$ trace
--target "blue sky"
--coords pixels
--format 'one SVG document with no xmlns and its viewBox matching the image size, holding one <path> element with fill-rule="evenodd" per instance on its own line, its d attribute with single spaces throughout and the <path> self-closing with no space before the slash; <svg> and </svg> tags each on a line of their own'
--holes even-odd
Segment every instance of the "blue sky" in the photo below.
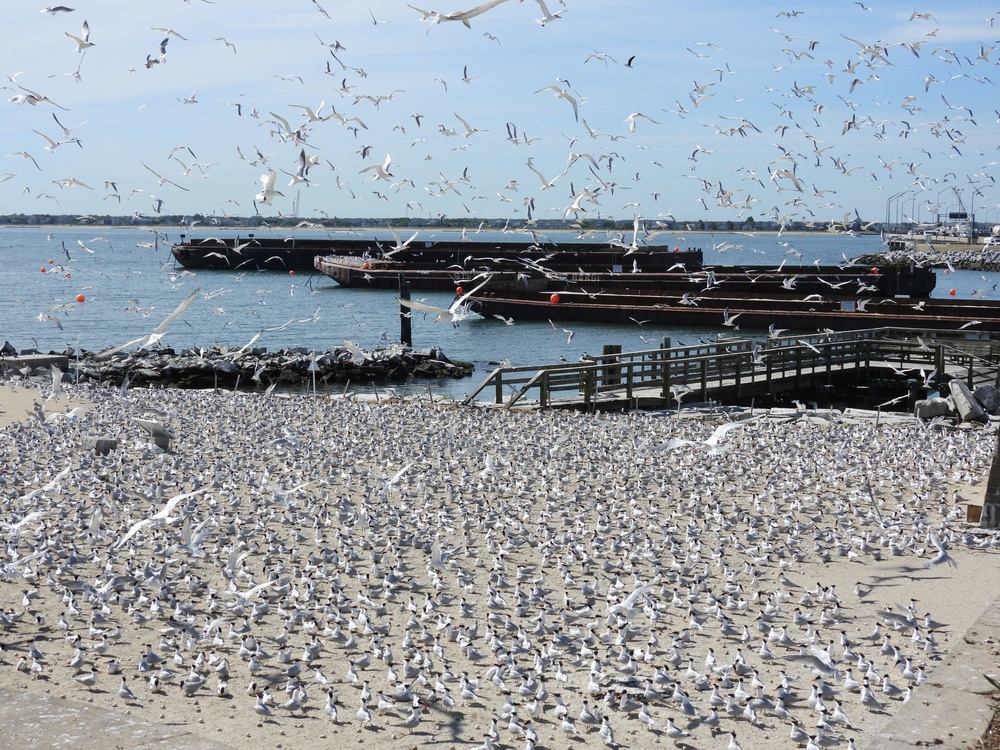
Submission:
<svg viewBox="0 0 1000 750">
<path fill-rule="evenodd" d="M 506 218 L 600 217 L 723 221 L 786 217 L 823 224 L 858 215 L 867 222 L 889 217 L 931 219 L 934 209 L 957 210 L 958 198 L 983 221 L 1000 222 L 996 185 L 999 137 L 996 7 L 980 2 L 909 4 L 894 2 L 771 3 L 545 0 L 554 20 L 543 25 L 539 0 L 507 0 L 469 21 L 429 24 L 403 1 L 285 0 L 161 0 L 155 4 L 78 0 L 69 13 L 40 13 L 45 4 L 14 0 L 7 4 L 8 32 L 0 52 L 4 111 L 0 126 L 0 213 L 141 214 L 252 214 L 261 176 L 273 171 L 279 193 L 260 213 L 291 215 L 298 195 L 300 216 Z M 444 14 L 473 8 L 476 0 L 416 0 L 415 7 Z M 313 161 L 305 183 L 290 184 L 302 152 Z M 87 20 L 92 47 L 80 53 L 74 40 Z M 309 122 L 300 104 L 318 110 L 321 118 L 336 112 L 342 117 Z M 148 66 L 164 38 L 169 38 L 164 61 Z M 391 156 L 386 180 L 370 167 L 382 164 Z M 17 103 L 34 92 L 53 102 Z"/>
</svg>

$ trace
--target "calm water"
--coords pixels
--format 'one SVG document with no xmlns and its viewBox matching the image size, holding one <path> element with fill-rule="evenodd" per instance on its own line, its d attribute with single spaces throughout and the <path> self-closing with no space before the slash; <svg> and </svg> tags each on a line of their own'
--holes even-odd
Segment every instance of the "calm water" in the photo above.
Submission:
<svg viewBox="0 0 1000 750">
<path fill-rule="evenodd" d="M 398 307 L 393 291 L 343 289 L 321 274 L 292 276 L 276 272 L 185 271 L 174 263 L 169 248 L 181 231 L 166 231 L 167 242 L 151 248 L 153 233 L 139 228 L 0 228 L 0 261 L 3 265 L 0 304 L 0 336 L 19 350 L 34 346 L 43 351 L 80 347 L 94 351 L 148 335 L 190 293 L 200 287 L 201 296 L 169 328 L 162 342 L 175 348 L 215 345 L 241 346 L 262 330 L 258 345 L 273 350 L 296 346 L 325 352 L 350 340 L 369 350 L 399 340 Z M 432 389 L 458 397 L 472 390 L 490 372 L 490 363 L 506 359 L 518 365 L 545 363 L 599 353 L 604 344 L 621 344 L 624 352 L 652 348 L 665 336 L 688 345 L 729 329 L 650 327 L 570 323 L 526 322 L 508 326 L 495 319 L 471 319 L 454 328 L 415 314 L 412 321 L 414 348 L 440 347 L 448 357 L 477 364 L 472 379 L 431 384 Z M 706 265 L 722 265 L 810 266 L 815 260 L 830 264 L 880 249 L 879 238 L 830 235 L 719 234 L 661 235 L 655 242 L 674 246 L 704 248 Z M 961 297 L 985 288 L 985 298 L 1000 299 L 990 275 L 973 272 L 940 273 L 934 297 L 946 297 L 951 288 Z M 412 296 L 447 308 L 452 295 L 417 291 Z M 323 232 L 299 232 L 296 237 L 324 236 Z M 216 234 L 208 229 L 191 233 L 193 237 Z M 420 239 L 448 236 L 426 232 Z M 422 380 L 411 388 L 422 390 L 427 387 Z M 80 293 L 86 297 L 84 304 L 74 303 Z M 59 319 L 61 329 L 44 315 Z"/>
</svg>

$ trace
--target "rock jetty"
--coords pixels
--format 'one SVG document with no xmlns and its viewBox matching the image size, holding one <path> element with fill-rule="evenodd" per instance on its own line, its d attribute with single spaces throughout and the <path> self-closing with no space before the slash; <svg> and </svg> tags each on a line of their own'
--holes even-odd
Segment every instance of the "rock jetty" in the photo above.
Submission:
<svg viewBox="0 0 1000 750">
<path fill-rule="evenodd" d="M 118 386 L 127 381 L 130 385 L 172 388 L 243 388 L 249 390 L 275 385 L 282 388 L 310 387 L 314 382 L 319 387 L 339 383 L 385 383 L 400 382 L 413 378 L 428 379 L 469 377 L 475 369 L 471 363 L 453 362 L 438 349 L 414 350 L 400 345 L 371 351 L 339 348 L 324 352 L 313 352 L 301 347 L 270 352 L 265 349 L 233 350 L 217 346 L 207 349 L 188 349 L 178 352 L 170 348 L 117 354 L 107 357 L 93 352 L 81 351 L 79 357 L 72 351 L 45 355 L 47 364 L 54 358 L 62 358 L 65 379 Z M 0 369 L 30 370 L 41 353 L 34 351 L 17 352 L 8 344 L 0 361 Z"/>
<path fill-rule="evenodd" d="M 961 379 L 952 379 L 948 385 L 948 395 L 917 400 L 914 405 L 914 416 L 922 420 L 931 420 L 940 417 L 960 423 L 990 423 L 990 417 L 1000 416 L 1000 389 L 992 385 L 982 385 L 973 391 Z"/>
<path fill-rule="evenodd" d="M 991 246 L 973 245 L 940 250 L 927 247 L 908 247 L 904 249 L 887 249 L 880 252 L 860 256 L 853 262 L 865 266 L 904 266 L 913 265 L 932 268 L 952 268 L 958 270 L 964 270 L 990 272 L 1000 272 L 1000 246 Z"/>
</svg>

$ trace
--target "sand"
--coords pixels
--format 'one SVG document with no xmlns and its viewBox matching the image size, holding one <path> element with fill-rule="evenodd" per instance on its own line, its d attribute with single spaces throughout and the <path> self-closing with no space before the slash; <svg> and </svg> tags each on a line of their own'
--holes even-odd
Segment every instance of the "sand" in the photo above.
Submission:
<svg viewBox="0 0 1000 750">
<path fill-rule="evenodd" d="M 884 611 L 928 613 L 938 622 L 933 650 L 925 649 L 926 628 L 882 626 L 896 649 L 933 682 L 935 668 L 1000 592 L 996 540 L 964 524 L 964 502 L 981 493 L 996 437 L 984 431 L 928 431 L 923 428 L 758 420 L 727 432 L 718 451 L 673 440 L 703 441 L 725 418 L 512 413 L 404 403 L 135 390 L 128 393 L 67 385 L 67 400 L 48 402 L 50 411 L 90 403 L 81 415 L 40 423 L 31 409 L 44 394 L 35 383 L 0 386 L 0 469 L 5 545 L 0 607 L 12 621 L 5 629 L 0 689 L 121 713 L 166 733 L 192 733 L 231 747 L 325 748 L 343 742 L 380 748 L 481 747 L 494 719 L 502 747 L 525 747 L 523 721 L 529 718 L 540 748 L 606 747 L 597 729 L 579 720 L 584 701 L 607 716 L 618 747 L 677 745 L 664 731 L 668 717 L 691 733 L 679 746 L 726 749 L 732 730 L 745 748 L 794 748 L 789 725 L 761 704 L 758 724 L 721 713 L 718 729 L 685 716 L 672 686 L 676 681 L 700 717 L 709 713 L 711 690 L 699 690 L 688 668 L 707 676 L 725 697 L 761 680 L 763 695 L 773 702 L 783 673 L 791 678 L 790 714 L 811 733 L 818 713 L 806 705 L 814 675 L 790 656 L 827 646 L 841 679 L 825 676 L 854 726 L 828 731 L 844 748 L 849 737 L 862 749 L 894 716 L 902 702 L 874 691 L 883 708 L 872 712 L 842 685 L 848 666 L 859 680 L 858 652 L 900 688 L 910 684 L 880 640 L 866 641 Z M 176 436 L 168 454 L 156 449 L 132 419 L 150 407 Z M 771 606 L 795 646 L 768 641 L 774 659 L 762 657 L 758 614 Z M 126 531 L 180 493 L 189 493 L 170 523 L 139 529 L 122 545 Z M 163 693 L 152 693 L 147 681 L 160 667 L 142 663 L 147 646 L 175 674 L 163 677 Z M 309 694 L 303 710 L 287 710 L 290 666 Z M 658 727 L 644 728 L 635 709 L 619 709 L 622 691 L 646 704 Z M 641 585 L 650 585 L 626 619 L 607 613 Z M 105 457 L 85 448 L 87 436 L 115 437 L 120 447 Z M 259 640 L 261 669 L 252 674 L 241 630 Z M 932 539 L 944 539 L 958 567 L 927 564 L 937 553 Z M 252 685 L 274 697 L 267 718 L 255 713 Z M 180 685 L 196 663 L 205 686 L 186 697 Z M 372 693 L 370 726 L 357 720 L 363 682 Z M 553 712 L 557 694 L 577 726 L 569 735 Z M 122 699 L 110 663 L 117 662 L 137 700 Z M 403 726 L 415 694 L 426 709 L 414 730 Z M 216 697 L 218 662 L 230 664 L 224 697 Z M 336 692 L 339 723 L 323 711 L 330 687 Z M 377 710 L 378 696 L 398 694 L 394 710 Z M 30 672 L 32 646 L 44 653 L 37 676 Z M 98 669 L 95 687 L 77 682 L 93 665 Z M 462 697 L 463 673 L 476 684 L 474 697 Z M 741 688 L 732 665 L 741 657 L 746 666 Z M 317 644 L 315 658 L 299 661 L 308 644 Z M 509 701 L 522 723 L 512 734 Z M 76 636 L 84 648 L 71 668 Z M 549 695 L 534 701 L 543 681 Z"/>
</svg>

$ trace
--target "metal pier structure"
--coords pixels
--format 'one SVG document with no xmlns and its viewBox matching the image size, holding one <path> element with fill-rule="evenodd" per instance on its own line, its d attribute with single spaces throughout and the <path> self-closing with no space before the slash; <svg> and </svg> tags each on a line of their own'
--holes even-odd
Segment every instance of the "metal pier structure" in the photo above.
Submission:
<svg viewBox="0 0 1000 750">
<path fill-rule="evenodd" d="M 961 378 L 973 390 L 985 384 L 1000 386 L 1000 335 L 950 331 L 880 328 L 828 334 L 777 338 L 760 341 L 733 338 L 696 346 L 670 347 L 666 340 L 664 348 L 589 357 L 578 362 L 563 362 L 539 366 L 498 366 L 462 403 L 516 408 L 562 408 L 589 411 L 620 409 L 657 409 L 679 406 L 684 400 L 738 404 L 758 397 L 789 393 L 792 397 L 806 389 L 845 383 L 878 387 L 879 383 L 898 392 L 901 380 L 937 391 L 948 379 Z"/>
</svg>

